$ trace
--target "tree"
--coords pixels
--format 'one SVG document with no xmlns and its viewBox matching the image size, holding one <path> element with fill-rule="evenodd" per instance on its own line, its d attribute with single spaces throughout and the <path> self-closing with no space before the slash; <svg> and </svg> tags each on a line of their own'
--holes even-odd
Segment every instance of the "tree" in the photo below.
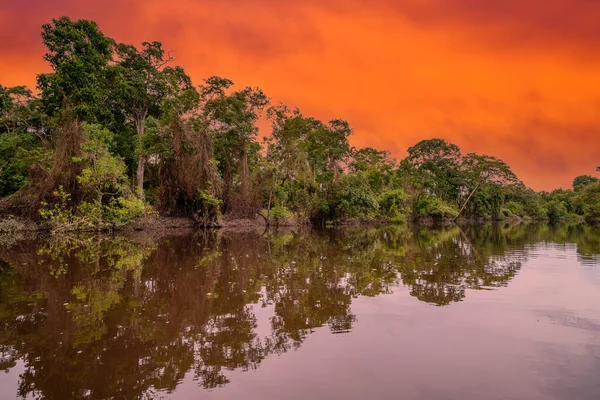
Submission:
<svg viewBox="0 0 600 400">
<path fill-rule="evenodd" d="M 43 106 L 46 113 L 57 120 L 64 118 L 75 118 L 81 121 L 92 122 L 99 122 L 110 117 L 110 112 L 106 100 L 108 91 L 107 76 L 113 57 L 115 46 L 114 40 L 104 35 L 94 21 L 82 20 L 73 21 L 68 17 L 64 16 L 57 19 L 53 19 L 51 24 L 45 24 L 42 28 L 42 38 L 47 51 L 43 59 L 49 62 L 53 72 L 40 74 L 37 80 L 40 91 Z"/>
<path fill-rule="evenodd" d="M 408 155 L 407 160 L 416 168 L 426 167 L 430 164 L 434 164 L 438 166 L 445 164 L 455 165 L 459 163 L 461 157 L 461 153 L 459 147 L 442 139 L 435 138 L 421 141 L 408 149 Z"/>
<path fill-rule="evenodd" d="M 457 217 L 461 215 L 472 196 L 482 185 L 487 184 L 502 186 L 506 186 L 519 183 L 519 181 L 508 165 L 501 160 L 491 156 L 482 155 L 478 155 L 474 153 L 469 153 L 462 159 L 461 168 L 466 176 L 470 186 L 472 189 L 469 195 L 462 205 L 460 209 Z"/>
<path fill-rule="evenodd" d="M 276 206 L 292 206 L 296 212 L 306 208 L 308 204 L 302 204 L 305 197 L 294 199 L 294 188 L 297 182 L 305 183 L 312 177 L 307 153 L 303 144 L 306 140 L 309 132 L 316 127 L 316 120 L 304 117 L 298 109 L 291 110 L 283 104 L 268 109 L 267 114 L 272 124 L 271 135 L 265 139 L 266 159 L 271 169 L 271 183 L 267 203 L 267 220 L 269 220 L 271 207 L 274 202 L 273 195 L 276 190 L 280 193 Z M 293 204 L 283 204 L 283 197 L 292 198 Z M 290 189 L 283 193 L 285 185 Z"/>
<path fill-rule="evenodd" d="M 18 131 L 22 133 L 33 133 L 41 140 L 45 140 L 46 138 L 42 123 L 43 116 L 39 109 L 39 98 L 33 95 L 32 91 L 25 86 L 5 87 L 0 84 L 0 134 L 6 133 L 9 134 Z"/>
<path fill-rule="evenodd" d="M 143 42 L 141 51 L 132 45 L 118 44 L 117 51 L 119 58 L 114 91 L 118 98 L 117 105 L 125 110 L 137 133 L 138 139 L 138 160 L 136 172 L 137 182 L 138 195 L 143 197 L 144 176 L 146 155 L 143 151 L 142 146 L 146 119 L 150 116 L 159 117 L 163 100 L 166 95 L 168 81 L 161 68 L 172 59 L 169 54 L 166 57 L 161 42 L 153 42 Z"/>
<path fill-rule="evenodd" d="M 590 184 L 598 181 L 598 178 L 593 177 L 589 175 L 580 175 L 582 176 L 577 176 L 573 181 L 573 190 L 578 191 L 584 188 Z"/>
<path fill-rule="evenodd" d="M 234 211 L 243 216 L 255 215 L 256 205 L 250 205 L 249 189 L 250 171 L 249 166 L 250 160 L 257 160 L 260 147 L 256 140 L 258 130 L 256 124 L 263 110 L 269 104 L 269 99 L 259 88 L 247 87 L 238 91 L 229 91 L 234 83 L 228 79 L 215 76 L 206 79 L 200 90 L 201 103 L 200 107 L 204 125 L 213 138 L 214 142 L 214 152 L 224 184 L 223 193 L 223 212 Z M 234 194 L 237 195 L 236 201 L 234 205 Z M 233 210 L 234 206 L 238 209 Z"/>
<path fill-rule="evenodd" d="M 580 200 L 583 205 L 583 210 L 585 214 L 586 219 L 593 221 L 600 221 L 600 180 L 589 184 L 580 190 L 579 194 Z"/>
<path fill-rule="evenodd" d="M 551 221 L 557 221 L 562 218 L 564 218 L 567 214 L 567 209 L 563 201 L 555 199 L 548 202 L 546 206 L 548 219 Z"/>
<path fill-rule="evenodd" d="M 305 150 L 309 157 L 309 162 L 311 166 L 315 180 L 320 186 L 322 192 L 326 193 L 329 186 L 342 172 L 348 160 L 352 153 L 352 149 L 349 143 L 348 138 L 352 135 L 353 131 L 348 122 L 340 119 L 332 119 L 326 125 L 319 121 L 315 123 L 315 127 L 308 132 L 305 144 Z"/>
<path fill-rule="evenodd" d="M 112 155 L 108 148 L 113 136 L 111 132 L 96 124 L 83 123 L 80 128 L 82 140 L 81 147 L 81 153 L 72 160 L 79 173 L 76 177 L 78 185 L 77 190 L 78 202 L 71 203 L 72 192 L 65 191 L 61 185 L 54 193 L 57 201 L 52 205 L 45 203 L 40 211 L 43 218 L 49 220 L 54 230 L 90 229 L 95 227 L 99 230 L 103 228 L 104 223 L 119 223 L 126 222 L 135 217 L 140 216 L 143 210 L 143 203 L 138 199 L 132 197 L 126 174 L 126 167 L 122 160 Z"/>
<path fill-rule="evenodd" d="M 82 132 L 80 122 L 103 123 L 112 120 L 112 114 L 108 106 L 108 90 L 107 79 L 112 63 L 114 41 L 103 34 L 94 22 L 83 20 L 73 21 L 67 17 L 62 17 L 42 26 L 42 37 L 47 50 L 44 59 L 51 65 L 52 73 L 38 74 L 38 86 L 40 90 L 41 108 L 50 118 L 51 130 L 44 130 L 44 134 L 51 131 L 53 136 L 54 154 L 49 171 L 39 165 L 34 164 L 29 172 L 30 178 L 27 185 L 0 205 L 3 211 L 31 217 L 37 215 L 40 203 L 54 201 L 54 194 L 61 187 L 70 197 L 72 203 L 79 204 L 82 198 L 77 177 L 81 171 L 80 166 L 72 161 L 81 155 Z"/>
<path fill-rule="evenodd" d="M 352 160 L 349 167 L 355 172 L 360 171 L 365 171 L 372 167 L 376 167 L 393 166 L 394 161 L 390 159 L 390 152 L 386 150 L 379 150 L 369 147 L 353 150 Z"/>
<path fill-rule="evenodd" d="M 379 150 L 369 147 L 359 149 L 353 149 L 349 167 L 351 172 L 356 173 L 363 172 L 372 190 L 377 193 L 381 193 L 389 189 L 392 190 L 395 184 L 396 186 L 394 168 L 396 163 L 395 159 L 390 158 L 390 151 L 383 150 Z"/>
<path fill-rule="evenodd" d="M 19 190 L 27 181 L 29 168 L 36 162 L 47 166 L 49 157 L 47 133 L 44 122 L 44 117 L 39 108 L 39 98 L 24 86 L 6 87 L 0 85 L 0 196 L 7 196 Z"/>
<path fill-rule="evenodd" d="M 433 139 L 423 140 L 408 149 L 408 156 L 406 159 L 409 165 L 414 169 L 413 174 L 416 174 L 415 180 L 429 192 L 446 201 L 454 201 L 458 198 L 462 181 L 460 169 L 460 165 L 462 157 L 459 147 L 442 139 Z"/>
</svg>

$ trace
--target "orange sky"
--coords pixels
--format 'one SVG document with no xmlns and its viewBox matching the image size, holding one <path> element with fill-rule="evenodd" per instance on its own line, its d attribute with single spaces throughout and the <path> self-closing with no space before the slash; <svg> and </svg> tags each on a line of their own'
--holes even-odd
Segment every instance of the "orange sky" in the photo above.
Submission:
<svg viewBox="0 0 600 400">
<path fill-rule="evenodd" d="M 526 183 L 535 189 L 569 187 L 576 174 L 593 174 L 600 161 L 600 0 L 294 0 L 144 0 L 97 0 L 93 2 L 73 0 L 3 0 L 0 9 L 0 84 L 34 86 L 35 74 L 46 69 L 39 27 L 59 15 L 96 20 L 106 34 L 122 42 L 162 41 L 197 83 L 210 75 L 224 75 L 240 85 L 259 86 L 275 101 L 297 106 L 306 114 L 326 120 L 335 117 L 349 120 L 355 130 L 352 144 L 389 149 L 398 159 L 404 156 L 407 147 L 424 138 L 441 137 L 458 144 L 465 153 L 475 151 L 503 158 Z"/>
</svg>

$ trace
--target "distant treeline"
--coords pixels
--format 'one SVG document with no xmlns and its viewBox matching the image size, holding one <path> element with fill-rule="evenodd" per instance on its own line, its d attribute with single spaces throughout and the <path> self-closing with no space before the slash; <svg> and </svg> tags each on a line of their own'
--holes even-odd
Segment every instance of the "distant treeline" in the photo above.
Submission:
<svg viewBox="0 0 600 400">
<path fill-rule="evenodd" d="M 53 71 L 37 75 L 37 94 L 23 86 L 0 88 L 0 214 L 43 220 L 56 229 L 86 229 L 117 225 L 147 214 L 191 217 L 201 226 L 215 225 L 219 218 L 262 218 L 271 225 L 291 218 L 320 225 L 363 219 L 393 221 L 469 218 L 478 219 L 505 219 L 516 218 L 555 219 L 570 217 L 600 219 L 600 181 L 590 175 L 574 178 L 573 189 L 538 193 L 526 187 L 503 161 L 489 155 L 463 154 L 457 146 L 440 139 L 424 140 L 409 148 L 407 157 L 399 162 L 391 158 L 389 152 L 370 148 L 355 149 L 348 141 L 353 131 L 348 122 L 337 118 L 325 123 L 281 104 L 273 105 L 260 87 L 235 88 L 232 81 L 214 75 L 196 87 L 182 67 L 173 65 L 173 59 L 160 42 L 143 42 L 140 48 L 105 37 L 94 22 L 61 17 L 42 27 L 42 38 L 48 52 L 43 56 Z M 264 116 L 271 120 L 271 134 L 259 141 L 257 123 Z"/>
</svg>

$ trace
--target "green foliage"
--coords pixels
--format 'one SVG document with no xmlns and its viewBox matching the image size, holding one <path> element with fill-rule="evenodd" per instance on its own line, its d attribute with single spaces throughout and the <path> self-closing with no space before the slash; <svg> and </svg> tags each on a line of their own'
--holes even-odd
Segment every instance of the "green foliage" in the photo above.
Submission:
<svg viewBox="0 0 600 400">
<path fill-rule="evenodd" d="M 50 151 L 45 150 L 36 136 L 29 133 L 19 131 L 2 134 L 0 134 L 0 197 L 7 196 L 16 192 L 27 182 L 29 168 L 35 163 L 45 165 L 49 165 L 49 159 L 52 155 Z"/>
<path fill-rule="evenodd" d="M 83 193 L 83 200 L 78 204 L 71 204 L 71 194 L 66 192 L 62 186 L 54 193 L 55 200 L 53 204 L 43 203 L 39 213 L 44 220 L 48 221 L 54 231 L 69 230 L 84 230 L 97 228 L 102 229 L 108 224 L 112 225 L 125 223 L 137 217 L 141 216 L 144 210 L 144 205 L 142 201 L 132 196 L 125 173 L 126 169 L 124 163 L 109 152 L 108 145 L 113 139 L 112 133 L 98 125 L 83 124 L 82 128 L 84 139 L 81 156 L 74 159 L 74 163 L 82 165 L 81 173 L 77 176 L 77 180 Z"/>
<path fill-rule="evenodd" d="M 580 200 L 583 205 L 583 209 L 585 217 L 590 220 L 599 221 L 600 219 L 600 181 L 596 181 L 589 184 L 582 188 L 580 194 Z"/>
<path fill-rule="evenodd" d="M 40 110 L 40 103 L 39 98 L 33 95 L 32 91 L 24 86 L 5 87 L 0 84 L 0 133 L 13 133 L 17 132 L 26 133 L 34 133 L 41 138 L 45 136 L 42 127 L 44 116 Z"/>
<path fill-rule="evenodd" d="M 582 176 L 577 176 L 573 181 L 573 189 L 576 191 L 583 189 L 589 185 L 593 183 L 598 182 L 598 178 L 593 177 L 589 175 L 580 175 Z"/>
<path fill-rule="evenodd" d="M 502 212 L 505 217 L 513 216 L 522 217 L 520 218 L 526 217 L 528 216 L 525 211 L 523 204 L 519 203 L 515 201 L 510 201 L 505 204 L 505 208 L 503 208 Z M 509 215 L 503 211 L 508 211 Z"/>
<path fill-rule="evenodd" d="M 456 218 L 458 215 L 458 211 L 437 197 L 431 196 L 424 196 L 417 200 L 416 207 L 418 218 L 431 218 L 435 220 L 450 219 Z"/>
<path fill-rule="evenodd" d="M 101 204 L 104 196 L 115 196 L 123 193 L 127 188 L 127 179 L 125 173 L 126 169 L 124 163 L 110 153 L 108 148 L 113 139 L 113 134 L 108 130 L 98 125 L 83 124 L 82 128 L 83 130 L 84 143 L 82 145 L 82 157 L 72 160 L 77 163 L 82 163 L 84 167 L 77 179 L 83 189 L 92 193 Z"/>
<path fill-rule="evenodd" d="M 371 189 L 364 178 L 364 174 L 359 173 L 357 174 L 351 174 L 343 176 L 334 188 L 330 205 L 334 211 L 332 215 L 332 219 L 360 218 L 366 218 L 374 216 L 379 208 L 376 196 Z"/>
<path fill-rule="evenodd" d="M 103 221 L 113 224 L 125 224 L 141 216 L 147 211 L 143 201 L 132 194 L 129 195 L 112 199 L 109 204 L 103 206 Z"/>
<path fill-rule="evenodd" d="M 517 185 L 506 192 L 505 195 L 506 206 L 514 213 L 524 218 L 541 219 L 547 218 L 547 212 L 544 199 L 538 194 L 522 185 Z"/>
<path fill-rule="evenodd" d="M 75 220 L 75 217 L 72 211 L 70 203 L 71 199 L 71 195 L 65 191 L 61 185 L 58 190 L 53 193 L 55 200 L 52 205 L 45 202 L 42 202 L 39 212 L 43 219 L 49 222 L 50 226 L 56 229 L 64 229 L 61 227 L 79 227 L 79 220 Z"/>
<path fill-rule="evenodd" d="M 198 214 L 204 218 L 204 226 L 208 226 L 208 224 L 212 222 L 217 220 L 220 215 L 220 210 L 219 208 L 222 202 L 218 197 L 214 196 L 205 190 L 200 190 L 198 196 L 198 203 L 199 209 L 197 210 Z"/>
<path fill-rule="evenodd" d="M 39 109 L 39 99 L 33 95 L 31 91 L 24 86 L 8 87 L 0 86 L 0 197 L 12 194 L 24 186 L 27 181 L 29 168 L 36 162 L 47 167 L 51 153 L 44 148 L 46 137 L 43 127 L 43 116 Z"/>
<path fill-rule="evenodd" d="M 108 86 L 107 75 L 109 71 L 109 63 L 112 59 L 115 44 L 114 40 L 104 35 L 93 21 L 82 20 L 72 21 L 69 17 L 64 16 L 57 19 L 53 19 L 51 24 L 42 25 L 42 37 L 47 50 L 44 58 L 50 65 L 54 72 L 38 74 L 38 87 L 41 91 L 41 97 L 44 111 L 50 116 L 61 118 L 67 113 L 83 121 L 97 122 L 105 120 L 110 117 L 110 111 L 107 103 L 103 100 L 107 95 Z"/>
<path fill-rule="evenodd" d="M 270 217 L 274 218 L 275 220 L 292 218 L 293 214 L 285 207 L 280 205 L 273 207 L 270 211 Z"/>
<path fill-rule="evenodd" d="M 0 196 L 10 196 L 13 208 L 22 198 L 37 204 L 27 208 L 30 213 L 44 200 L 40 214 L 55 227 L 101 229 L 130 221 L 154 206 L 162 214 L 191 217 L 201 226 L 214 226 L 222 214 L 232 217 L 254 218 L 259 214 L 277 220 L 293 214 L 321 226 L 357 219 L 379 218 L 394 222 L 416 219 L 454 219 L 460 216 L 474 219 L 549 218 L 584 217 L 597 218 L 596 178 L 585 174 L 574 179 L 572 189 L 539 194 L 523 185 L 503 160 L 477 153 L 463 154 L 458 146 L 439 138 L 425 139 L 408 148 L 408 156 L 397 164 L 388 151 L 371 148 L 354 148 L 349 144 L 353 129 L 347 121 L 335 118 L 325 122 L 282 104 L 269 107 L 270 99 L 259 87 L 237 87 L 227 78 L 212 75 L 196 87 L 181 66 L 167 65 L 173 60 L 159 41 L 145 41 L 139 46 L 116 42 L 102 33 L 95 22 L 61 17 L 42 27 L 42 39 L 47 50 L 44 57 L 52 71 L 38 75 L 39 97 L 25 86 L 0 87 Z M 270 135 L 258 135 L 264 109 L 271 124 Z"/>
<path fill-rule="evenodd" d="M 252 217 L 261 210 L 260 202 L 256 198 L 256 187 L 253 183 L 252 175 L 256 170 L 260 157 L 260 146 L 256 140 L 258 132 L 257 123 L 264 109 L 269 104 L 269 99 L 258 87 L 246 87 L 240 90 L 231 90 L 233 82 L 224 78 L 214 76 L 205 80 L 204 84 L 200 86 L 200 100 L 198 109 L 191 121 L 193 128 L 209 135 L 213 146 L 212 152 L 209 156 L 213 158 L 223 184 L 222 202 L 222 211 L 235 213 L 240 216 Z"/>
<path fill-rule="evenodd" d="M 430 139 L 421 141 L 408 149 L 408 156 L 406 159 L 405 171 L 412 176 L 411 183 L 416 187 L 421 188 L 432 194 L 446 201 L 458 198 L 461 181 L 460 170 L 461 154 L 460 149 L 456 145 L 449 143 L 442 139 Z"/>
<path fill-rule="evenodd" d="M 548 218 L 552 221 L 555 221 L 560 219 L 566 217 L 568 212 L 564 202 L 557 200 L 551 200 L 546 204 Z"/>
<path fill-rule="evenodd" d="M 396 223 L 405 222 L 407 209 L 407 202 L 408 198 L 403 189 L 392 189 L 381 194 L 378 200 L 379 206 L 379 214 L 391 221 Z"/>
<path fill-rule="evenodd" d="M 503 219 L 510 219 L 515 217 L 515 215 L 510 209 L 506 208 L 502 208 L 500 214 L 500 218 Z"/>
</svg>

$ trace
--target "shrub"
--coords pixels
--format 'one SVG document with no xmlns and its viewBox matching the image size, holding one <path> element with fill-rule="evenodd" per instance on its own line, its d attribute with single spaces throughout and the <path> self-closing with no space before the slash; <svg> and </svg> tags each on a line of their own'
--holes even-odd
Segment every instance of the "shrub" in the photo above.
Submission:
<svg viewBox="0 0 600 400">
<path fill-rule="evenodd" d="M 82 133 L 84 139 L 81 156 L 73 158 L 72 162 L 81 166 L 81 172 L 76 178 L 79 185 L 80 199 L 78 204 L 73 204 L 72 195 L 61 186 L 53 193 L 54 202 L 43 202 L 39 211 L 42 218 L 48 222 L 53 231 L 103 229 L 107 227 L 125 223 L 142 215 L 145 207 L 143 201 L 134 196 L 129 186 L 123 161 L 110 153 L 108 147 L 113 138 L 111 132 L 97 125 L 82 124 Z"/>
<path fill-rule="evenodd" d="M 270 210 L 270 217 L 274 218 L 275 220 L 291 218 L 292 217 L 292 213 L 284 206 L 279 205 L 274 207 Z"/>
<path fill-rule="evenodd" d="M 426 196 L 419 199 L 416 205 L 417 209 L 417 217 L 422 218 L 432 218 L 437 220 L 446 219 L 452 219 L 458 217 L 458 211 L 454 208 L 445 203 L 444 201 L 436 197 L 432 196 Z"/>
<path fill-rule="evenodd" d="M 399 223 L 406 221 L 406 212 L 407 204 L 406 206 L 407 196 L 403 189 L 395 189 L 382 193 L 378 200 L 379 206 L 379 214 L 393 222 Z"/>
<path fill-rule="evenodd" d="M 511 210 L 507 208 L 503 208 L 502 210 L 501 208 L 501 218 L 504 219 L 512 218 L 515 216 Z"/>
<path fill-rule="evenodd" d="M 131 194 L 125 197 L 121 197 L 112 200 L 108 206 L 104 206 L 103 214 L 106 221 L 115 224 L 121 224 L 126 223 L 136 218 L 140 217 L 146 213 L 146 206 L 142 200 Z"/>
<path fill-rule="evenodd" d="M 372 190 L 366 182 L 365 177 L 363 173 L 344 175 L 331 191 L 326 199 L 315 199 L 311 219 L 319 225 L 326 221 L 337 221 L 349 218 L 357 218 L 368 217 L 376 214 L 379 209 L 379 204 Z"/>
<path fill-rule="evenodd" d="M 513 217 L 514 216 L 525 217 L 526 215 L 523 205 L 519 203 L 514 201 L 509 201 L 511 202 L 506 203 L 505 207 L 502 211 L 503 215 L 505 210 L 509 211 Z M 505 216 L 508 217 L 510 216 Z"/>
<path fill-rule="evenodd" d="M 198 208 L 195 217 L 198 222 L 203 226 L 208 226 L 215 223 L 220 215 L 220 206 L 222 201 L 208 191 L 206 190 L 199 190 L 196 204 Z"/>
<path fill-rule="evenodd" d="M 557 220 L 563 218 L 567 216 L 567 209 L 565 205 L 562 201 L 557 200 L 553 200 L 548 202 L 546 207 L 547 211 L 547 217 L 551 220 Z"/>
<path fill-rule="evenodd" d="M 600 182 L 594 182 L 584 187 L 581 191 L 580 197 L 579 199 L 582 205 L 585 217 L 589 220 L 600 220 Z"/>
</svg>

